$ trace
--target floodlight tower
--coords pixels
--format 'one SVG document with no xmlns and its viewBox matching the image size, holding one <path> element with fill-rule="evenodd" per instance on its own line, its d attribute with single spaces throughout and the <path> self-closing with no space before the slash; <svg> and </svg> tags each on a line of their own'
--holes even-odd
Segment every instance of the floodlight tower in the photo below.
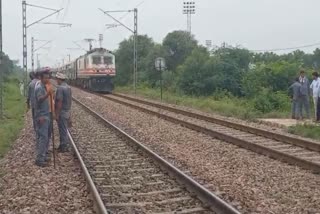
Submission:
<svg viewBox="0 0 320 214">
<path fill-rule="evenodd" d="M 208 50 L 210 50 L 212 47 L 212 40 L 207 40 L 206 39 L 205 44 Z"/>
<path fill-rule="evenodd" d="M 103 34 L 99 34 L 99 40 L 100 48 L 102 48 L 103 44 Z"/>
<path fill-rule="evenodd" d="M 187 16 L 187 30 L 190 34 L 191 32 L 191 28 L 192 24 L 191 20 L 193 13 L 194 15 L 196 11 L 195 8 L 195 1 L 188 1 L 184 0 L 183 5 L 183 14 L 186 14 Z"/>
</svg>

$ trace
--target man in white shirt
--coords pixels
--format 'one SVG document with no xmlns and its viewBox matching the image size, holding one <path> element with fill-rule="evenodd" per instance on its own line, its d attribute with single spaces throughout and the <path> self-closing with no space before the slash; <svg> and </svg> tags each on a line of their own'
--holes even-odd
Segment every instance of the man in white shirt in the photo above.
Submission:
<svg viewBox="0 0 320 214">
<path fill-rule="evenodd" d="M 315 118 L 317 121 L 317 107 L 319 94 L 320 90 L 319 92 L 320 86 L 320 81 L 319 74 L 316 72 L 314 72 L 312 73 L 313 81 L 310 86 L 310 88 L 312 91 L 314 107 L 315 114 Z"/>
</svg>

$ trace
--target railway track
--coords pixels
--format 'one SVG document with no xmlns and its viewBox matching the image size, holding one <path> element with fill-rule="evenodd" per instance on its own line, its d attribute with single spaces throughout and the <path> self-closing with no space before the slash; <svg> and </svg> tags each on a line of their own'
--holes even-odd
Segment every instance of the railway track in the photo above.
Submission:
<svg viewBox="0 0 320 214">
<path fill-rule="evenodd" d="M 257 128 L 248 126 L 241 124 L 223 120 L 208 116 L 187 111 L 158 103 L 135 98 L 120 94 L 115 94 L 113 95 L 98 95 L 104 98 L 120 104 L 128 106 L 146 113 L 154 115 L 169 121 L 191 129 L 211 136 L 219 139 L 247 149 L 293 165 L 299 166 L 305 169 L 311 170 L 317 173 L 320 173 L 320 144 L 316 142 L 311 141 L 280 134 Z"/>
<path fill-rule="evenodd" d="M 73 128 L 69 134 L 70 139 L 80 163 L 86 177 L 98 211 L 100 213 L 160 213 L 164 214 L 211 213 L 226 213 L 235 214 L 239 212 L 211 192 L 178 169 L 105 119 L 75 98 L 75 103 L 73 111 L 74 123 Z"/>
</svg>

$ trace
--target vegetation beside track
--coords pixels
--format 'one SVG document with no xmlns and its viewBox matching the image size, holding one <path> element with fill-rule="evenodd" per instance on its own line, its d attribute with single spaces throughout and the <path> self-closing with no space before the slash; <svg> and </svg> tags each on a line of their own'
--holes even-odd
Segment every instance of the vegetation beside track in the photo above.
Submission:
<svg viewBox="0 0 320 214">
<path fill-rule="evenodd" d="M 179 105 L 193 108 L 210 113 L 215 113 L 230 117 L 234 117 L 242 119 L 250 120 L 254 120 L 257 118 L 264 118 L 273 117 L 284 118 L 290 116 L 289 109 L 289 104 L 285 109 L 281 110 L 272 111 L 267 113 L 264 113 L 255 108 L 255 100 L 251 100 L 242 98 L 238 98 L 231 95 L 227 95 L 222 93 L 210 96 L 196 97 L 197 96 L 184 95 L 168 91 L 163 91 L 163 101 L 167 103 Z M 156 100 L 160 101 L 160 90 L 152 88 L 146 86 L 142 86 L 137 89 L 137 93 L 139 96 Z M 132 88 L 123 86 L 124 87 L 117 87 L 116 92 L 122 93 L 133 94 Z"/>
<path fill-rule="evenodd" d="M 6 79 L 4 89 L 4 118 L 0 120 L 0 158 L 2 158 L 17 137 L 19 133 L 23 126 L 24 121 L 25 105 L 25 98 L 20 94 L 19 83 L 19 79 L 15 76 L 11 76 Z"/>
<path fill-rule="evenodd" d="M 288 131 L 293 134 L 313 139 L 320 140 L 320 127 L 319 125 L 315 125 L 305 124 L 306 125 L 301 125 L 293 126 L 289 127 Z"/>
</svg>

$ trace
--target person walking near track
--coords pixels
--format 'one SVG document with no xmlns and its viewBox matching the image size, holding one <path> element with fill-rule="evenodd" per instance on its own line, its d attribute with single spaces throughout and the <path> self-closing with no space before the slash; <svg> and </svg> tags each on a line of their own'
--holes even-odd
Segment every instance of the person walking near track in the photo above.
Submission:
<svg viewBox="0 0 320 214">
<path fill-rule="evenodd" d="M 310 88 L 312 91 L 313 96 L 314 110 L 315 120 L 317 120 L 317 113 L 318 109 L 317 111 L 318 99 L 319 95 L 320 81 L 319 76 L 317 72 L 313 72 L 312 74 L 313 80 L 310 86 Z"/>
<path fill-rule="evenodd" d="M 36 116 L 37 130 L 37 134 L 38 138 L 36 148 L 36 165 L 44 168 L 47 164 L 48 158 L 47 156 L 49 140 L 50 117 L 49 97 L 53 94 L 52 89 L 47 91 L 45 85 L 49 82 L 50 78 L 50 74 L 48 68 L 39 72 L 40 81 L 38 81 L 35 87 L 35 102 Z"/>
<path fill-rule="evenodd" d="M 308 78 L 305 76 L 305 72 L 306 71 L 302 70 L 300 72 L 299 82 L 301 83 L 301 94 L 299 108 L 301 116 L 303 117 L 303 109 L 305 109 L 306 114 L 306 118 L 309 119 L 310 117 L 310 105 L 309 101 L 310 91 L 310 86 Z"/>
<path fill-rule="evenodd" d="M 56 118 L 58 125 L 60 137 L 60 144 L 58 150 L 60 152 L 65 152 L 69 151 L 68 137 L 67 133 L 68 125 L 70 124 L 71 118 L 71 114 L 72 94 L 70 86 L 65 82 L 66 78 L 66 76 L 62 73 L 57 72 L 56 79 L 59 86 L 58 87 L 56 91 L 55 105 L 56 117 Z"/>
</svg>

